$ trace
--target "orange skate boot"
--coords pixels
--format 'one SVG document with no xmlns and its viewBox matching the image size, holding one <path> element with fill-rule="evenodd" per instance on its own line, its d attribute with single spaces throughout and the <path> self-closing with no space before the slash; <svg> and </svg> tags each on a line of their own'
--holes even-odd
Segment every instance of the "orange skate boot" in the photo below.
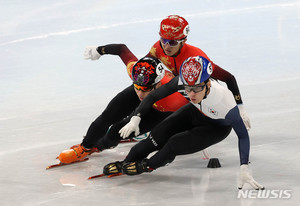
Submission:
<svg viewBox="0 0 300 206">
<path fill-rule="evenodd" d="M 91 149 L 84 148 L 82 145 L 77 146 L 79 147 L 74 147 L 73 149 L 65 150 L 58 156 L 58 160 L 59 159 L 61 163 L 66 164 L 74 163 L 75 162 L 82 161 L 86 156 L 90 154 L 91 150 Z"/>
<path fill-rule="evenodd" d="M 99 153 L 101 151 L 96 147 L 94 147 L 89 150 L 91 150 L 88 155 L 90 155 L 95 152 Z M 74 145 L 71 147 L 69 148 L 72 149 L 73 149 L 78 147 L 82 144 L 78 144 Z"/>
</svg>

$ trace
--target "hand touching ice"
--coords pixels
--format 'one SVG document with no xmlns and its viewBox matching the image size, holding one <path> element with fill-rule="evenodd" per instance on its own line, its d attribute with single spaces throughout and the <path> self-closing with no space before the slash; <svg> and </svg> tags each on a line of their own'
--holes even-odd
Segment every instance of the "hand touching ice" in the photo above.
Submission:
<svg viewBox="0 0 300 206">
<path fill-rule="evenodd" d="M 259 189 L 264 190 L 264 186 L 263 186 L 254 180 L 254 179 L 249 172 L 249 169 L 247 164 L 244 164 L 240 166 L 240 175 L 238 189 L 242 189 L 245 183 L 247 183 L 251 185 L 254 189 L 259 190 Z"/>
</svg>

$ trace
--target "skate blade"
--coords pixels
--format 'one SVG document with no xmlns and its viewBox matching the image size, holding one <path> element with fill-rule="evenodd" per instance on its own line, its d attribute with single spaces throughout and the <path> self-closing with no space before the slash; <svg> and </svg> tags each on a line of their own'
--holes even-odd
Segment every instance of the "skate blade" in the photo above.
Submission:
<svg viewBox="0 0 300 206">
<path fill-rule="evenodd" d="M 50 169 L 56 167 L 64 166 L 67 165 L 71 165 L 72 164 L 81 162 L 89 160 L 89 158 L 84 158 L 84 159 L 76 161 L 77 162 L 69 163 L 65 164 L 67 163 L 61 163 L 61 162 L 57 164 L 51 165 L 46 167 L 46 169 Z"/>
<path fill-rule="evenodd" d="M 119 142 L 121 143 L 128 143 L 139 142 L 137 140 L 131 139 L 124 139 Z"/>
<path fill-rule="evenodd" d="M 107 175 L 104 174 L 99 174 L 101 175 L 97 175 L 89 177 L 88 179 L 92 179 L 102 177 Z M 117 174 L 108 175 L 107 178 L 109 178 L 117 176 L 123 175 L 123 173 L 115 173 Z"/>
</svg>

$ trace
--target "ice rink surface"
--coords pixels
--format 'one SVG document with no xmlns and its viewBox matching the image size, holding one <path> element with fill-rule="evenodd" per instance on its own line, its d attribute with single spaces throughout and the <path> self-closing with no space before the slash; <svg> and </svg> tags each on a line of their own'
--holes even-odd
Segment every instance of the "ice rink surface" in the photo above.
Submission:
<svg viewBox="0 0 300 206">
<path fill-rule="evenodd" d="M 0 205 L 6 206 L 101 205 L 178 206 L 195 205 L 240 205 L 244 206 L 265 205 L 300 205 L 300 159 L 299 145 L 300 131 L 300 0 L 270 0 L 236 1 L 232 0 L 174 1 L 139 1 L 135 0 L 127 1 L 117 0 L 91 1 L 68 0 L 64 1 L 2 0 L 0 4 L 0 153 Z M 218 157 L 223 167 L 216 169 L 206 169 L 208 161 L 202 159 L 201 153 L 176 158 L 173 163 L 149 174 L 131 177 L 127 176 L 87 180 L 87 177 L 101 173 L 104 165 L 110 162 L 123 159 L 133 144 L 123 144 L 114 149 L 108 150 L 91 156 L 89 161 L 49 170 L 45 170 L 46 166 L 57 162 L 55 158 L 63 150 L 75 144 L 80 143 L 89 125 L 101 112 L 113 96 L 131 83 L 125 68 L 119 57 L 106 55 L 95 61 L 83 60 L 83 47 L 93 45 L 97 46 L 113 43 L 125 43 L 139 58 L 144 56 L 159 38 L 158 31 L 160 21 L 169 14 L 180 14 L 189 21 L 191 30 L 187 43 L 200 47 L 215 63 L 234 74 L 238 82 L 246 110 L 251 119 L 252 127 L 249 133 L 251 142 L 250 167 L 255 179 L 266 187 L 273 194 L 266 198 L 257 198 L 256 194 L 238 198 L 237 182 L 239 171 L 239 160 L 236 134 L 232 133 L 222 142 L 209 148 L 212 157 Z M 251 191 L 250 186 L 245 186 L 244 191 Z"/>
</svg>

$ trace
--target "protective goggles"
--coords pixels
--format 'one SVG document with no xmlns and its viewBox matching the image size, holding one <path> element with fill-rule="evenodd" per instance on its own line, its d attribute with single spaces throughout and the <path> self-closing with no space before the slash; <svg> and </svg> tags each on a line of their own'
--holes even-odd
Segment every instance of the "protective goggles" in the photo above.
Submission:
<svg viewBox="0 0 300 206">
<path fill-rule="evenodd" d="M 145 86 L 140 86 L 136 84 L 133 84 L 135 89 L 145 92 L 150 92 L 148 91 L 154 90 L 152 89 L 156 86 L 155 85 Z"/>
<path fill-rule="evenodd" d="M 170 40 L 162 38 L 160 38 L 161 43 L 165 45 L 166 44 L 167 44 L 168 42 L 169 46 L 174 47 L 176 46 L 183 41 L 184 41 L 184 39 L 178 40 Z"/>
<path fill-rule="evenodd" d="M 203 91 L 206 86 L 206 84 L 202 85 L 196 85 L 192 86 L 184 85 L 184 88 L 186 92 L 191 93 L 189 92 L 194 91 L 196 93 Z"/>
</svg>

